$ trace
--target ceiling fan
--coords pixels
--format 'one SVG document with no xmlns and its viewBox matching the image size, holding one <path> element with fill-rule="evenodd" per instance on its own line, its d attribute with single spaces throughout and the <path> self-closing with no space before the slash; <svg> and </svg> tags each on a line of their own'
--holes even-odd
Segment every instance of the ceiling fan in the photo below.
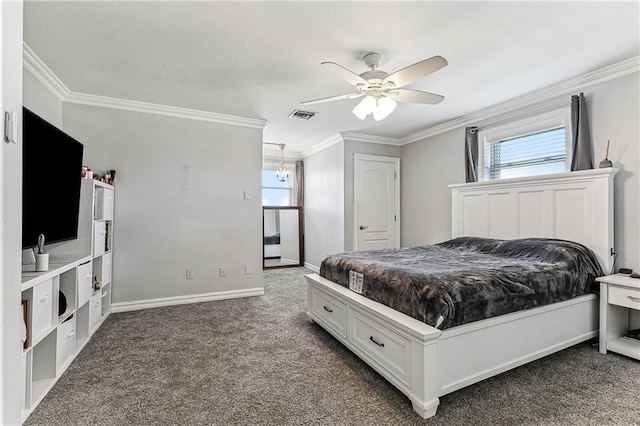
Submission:
<svg viewBox="0 0 640 426">
<path fill-rule="evenodd" d="M 440 56 L 434 56 L 404 68 L 391 74 L 377 69 L 383 59 L 382 54 L 372 52 L 365 55 L 361 60 L 372 69 L 359 75 L 333 62 L 322 62 L 321 65 L 344 80 L 356 86 L 357 92 L 302 102 L 303 105 L 307 105 L 347 99 L 365 98 L 351 111 L 363 121 L 371 112 L 376 122 L 385 118 L 395 109 L 397 102 L 428 104 L 438 104 L 443 100 L 444 96 L 432 93 L 411 89 L 402 88 L 448 65 L 447 60 Z"/>
</svg>

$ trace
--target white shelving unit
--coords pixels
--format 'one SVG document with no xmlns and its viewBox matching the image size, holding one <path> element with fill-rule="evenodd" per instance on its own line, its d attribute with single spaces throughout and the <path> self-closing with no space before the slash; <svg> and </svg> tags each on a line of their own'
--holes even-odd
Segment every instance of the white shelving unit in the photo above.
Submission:
<svg viewBox="0 0 640 426">
<path fill-rule="evenodd" d="M 22 380 L 21 384 L 22 421 L 24 421 L 46 395 L 110 313 L 111 301 L 112 247 L 114 187 L 91 179 L 82 180 L 79 218 L 78 239 L 47 248 L 50 252 L 50 269 L 45 272 L 26 272 L 22 274 L 22 291 L 23 311 L 26 311 L 27 341 L 22 353 Z M 69 309 L 59 317 L 59 293 L 64 293 Z"/>
</svg>

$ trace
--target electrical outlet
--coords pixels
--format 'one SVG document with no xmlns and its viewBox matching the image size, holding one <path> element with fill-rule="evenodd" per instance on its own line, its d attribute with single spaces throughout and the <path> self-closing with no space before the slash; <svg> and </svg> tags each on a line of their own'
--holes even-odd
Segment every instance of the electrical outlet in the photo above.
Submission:
<svg viewBox="0 0 640 426">
<path fill-rule="evenodd" d="M 186 269 L 186 279 L 188 279 L 189 280 L 194 278 L 194 274 L 193 269 Z"/>
<path fill-rule="evenodd" d="M 250 200 L 251 198 L 250 192 L 245 190 L 244 192 L 243 190 L 243 199 L 246 200 Z"/>
<path fill-rule="evenodd" d="M 245 265 L 245 273 L 246 275 L 250 275 L 252 272 L 252 266 L 250 265 Z"/>
<path fill-rule="evenodd" d="M 227 275 L 227 271 L 226 267 L 223 266 L 219 268 L 219 273 L 220 277 L 226 277 Z"/>
</svg>

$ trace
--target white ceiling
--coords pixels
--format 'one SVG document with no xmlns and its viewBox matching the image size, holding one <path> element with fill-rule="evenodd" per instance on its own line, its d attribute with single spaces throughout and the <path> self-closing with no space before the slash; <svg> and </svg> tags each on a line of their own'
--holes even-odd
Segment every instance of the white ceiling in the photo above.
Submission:
<svg viewBox="0 0 640 426">
<path fill-rule="evenodd" d="M 241 2 L 25 2 L 25 6 L 24 41 L 72 91 L 268 120 L 263 141 L 287 144 L 287 150 L 301 152 L 341 131 L 399 138 L 599 68 L 640 54 L 639 2 Z M 359 99 L 300 107 L 301 101 L 353 92 L 352 87 L 321 67 L 321 61 L 334 61 L 358 73 L 367 70 L 360 58 L 371 50 L 385 55 L 381 68 L 389 73 L 436 54 L 448 58 L 449 66 L 408 87 L 443 94 L 446 99 L 438 105 L 399 104 L 395 112 L 384 121 L 360 120 L 350 112 Z M 296 108 L 319 112 L 311 121 L 288 119 L 288 115 Z"/>
</svg>

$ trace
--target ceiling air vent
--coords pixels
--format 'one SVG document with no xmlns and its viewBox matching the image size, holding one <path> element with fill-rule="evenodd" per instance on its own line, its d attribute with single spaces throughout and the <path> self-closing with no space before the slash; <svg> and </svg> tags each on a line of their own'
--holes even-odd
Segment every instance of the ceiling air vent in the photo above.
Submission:
<svg viewBox="0 0 640 426">
<path fill-rule="evenodd" d="M 306 111 L 297 110 L 296 108 L 289 116 L 289 118 L 308 120 L 316 115 L 318 113 Z"/>
</svg>

